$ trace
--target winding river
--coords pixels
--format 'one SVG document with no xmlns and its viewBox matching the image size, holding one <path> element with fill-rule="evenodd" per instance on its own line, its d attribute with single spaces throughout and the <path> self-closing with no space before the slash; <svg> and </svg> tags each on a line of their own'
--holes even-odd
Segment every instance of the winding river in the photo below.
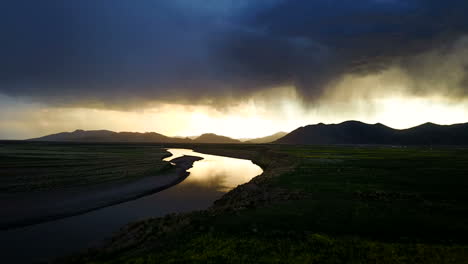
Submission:
<svg viewBox="0 0 468 264">
<path fill-rule="evenodd" d="M 192 168 L 187 171 L 191 173 L 185 180 L 178 184 L 160 192 L 131 201 L 100 209 L 80 215 L 17 229 L 9 230 L 0 232 L 0 259 L 6 263 L 32 263 L 72 253 L 90 247 L 95 246 L 127 223 L 151 217 L 157 217 L 172 213 L 180 213 L 203 209 L 208 207 L 225 193 L 240 184 L 247 182 L 254 177 L 262 173 L 262 169 L 250 161 L 213 155 L 198 153 L 188 149 L 167 149 L 173 155 L 165 160 L 169 162 L 175 158 L 186 155 L 202 157 L 203 159 L 194 163 Z"/>
</svg>

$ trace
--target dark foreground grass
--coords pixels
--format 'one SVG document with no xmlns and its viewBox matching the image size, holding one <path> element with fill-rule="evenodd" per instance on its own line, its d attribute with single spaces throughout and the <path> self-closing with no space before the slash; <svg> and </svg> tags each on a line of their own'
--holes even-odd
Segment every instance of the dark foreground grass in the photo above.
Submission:
<svg viewBox="0 0 468 264">
<path fill-rule="evenodd" d="M 268 201 L 268 190 L 282 190 L 303 194 L 294 199 L 257 203 L 238 209 L 219 211 L 208 211 L 146 221 L 134 225 L 138 231 L 134 233 L 123 231 L 107 250 L 86 254 L 71 261 L 77 263 L 468 263 L 468 149 L 462 148 L 339 146 L 219 145 L 195 146 L 196 151 L 251 159 L 265 169 L 262 181 L 257 181 L 257 185 L 267 191 L 257 199 Z"/>
<path fill-rule="evenodd" d="M 173 243 L 168 246 L 161 247 L 157 250 L 138 254 L 121 256 L 110 260 L 97 260 L 87 263 L 118 263 L 147 264 L 170 263 L 302 263 L 356 263 L 423 263 L 428 264 L 451 263 L 465 263 L 468 258 L 468 247 L 460 246 L 390 243 L 386 243 L 353 238 L 336 239 L 322 234 L 312 234 L 299 237 L 265 237 L 259 234 L 255 235 L 230 235 L 208 233 L 194 235 L 191 239 L 179 240 L 177 244 Z"/>
<path fill-rule="evenodd" d="M 36 190 L 46 190 L 84 185 L 89 185 L 124 180 L 134 179 L 141 176 L 154 175 L 168 165 L 160 159 L 169 154 L 158 145 L 120 144 L 94 144 L 60 143 L 18 142 L 0 142 L 0 192 L 16 192 Z"/>
<path fill-rule="evenodd" d="M 298 217 L 290 217 L 290 223 L 298 228 L 340 235 L 356 235 L 393 241 L 460 242 L 468 243 L 468 150 L 459 148 L 433 148 L 429 147 L 409 148 L 375 147 L 295 147 L 282 150 L 297 158 L 298 164 L 292 171 L 271 179 L 270 184 L 274 186 L 302 191 L 310 195 L 305 199 L 284 204 L 272 211 L 281 215 L 297 214 Z M 268 217 L 276 218 L 271 213 Z"/>
</svg>

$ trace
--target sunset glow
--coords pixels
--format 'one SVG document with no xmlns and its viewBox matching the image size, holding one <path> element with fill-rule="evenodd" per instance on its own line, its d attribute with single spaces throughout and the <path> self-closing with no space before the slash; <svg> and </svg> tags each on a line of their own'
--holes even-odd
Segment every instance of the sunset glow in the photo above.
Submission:
<svg viewBox="0 0 468 264">
<path fill-rule="evenodd" d="M 304 108 L 298 100 L 293 98 L 286 98 L 276 101 L 271 105 L 253 100 L 223 109 L 218 109 L 208 106 L 172 104 L 163 104 L 149 108 L 129 110 L 117 110 L 78 108 L 67 108 L 45 106 L 39 104 L 18 102 L 9 106 L 0 116 L 0 129 L 2 138 L 21 139 L 65 131 L 72 131 L 76 129 L 95 130 L 105 129 L 116 131 L 147 132 L 156 132 L 169 136 L 195 136 L 205 133 L 214 133 L 235 138 L 252 138 L 266 136 L 279 131 L 289 132 L 303 125 L 319 123 L 338 123 L 348 120 L 357 120 L 369 123 L 382 123 L 393 128 L 404 129 L 427 122 L 442 124 L 463 123 L 468 115 L 468 103 L 464 101 L 455 102 L 441 98 L 427 98 L 395 97 L 362 102 L 327 103 Z M 2 100 L 8 99 L 3 96 Z M 376 110 L 375 105 L 379 106 Z"/>
</svg>

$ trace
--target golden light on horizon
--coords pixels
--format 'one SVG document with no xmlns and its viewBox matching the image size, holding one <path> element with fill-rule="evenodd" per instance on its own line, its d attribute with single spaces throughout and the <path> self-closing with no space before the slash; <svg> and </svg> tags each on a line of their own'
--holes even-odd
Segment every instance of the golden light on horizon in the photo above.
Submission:
<svg viewBox="0 0 468 264">
<path fill-rule="evenodd" d="M 442 125 L 447 125 L 457 123 L 463 123 L 468 121 L 468 102 L 455 102 L 436 97 L 432 98 L 395 98 L 390 98 L 379 100 L 381 107 L 378 114 L 378 121 L 394 128 L 403 129 L 411 127 L 422 123 L 429 122 L 436 123 Z"/>
<path fill-rule="evenodd" d="M 456 101 L 445 99 L 441 97 L 421 98 L 405 96 L 398 96 L 364 101 L 352 100 L 345 102 L 327 102 L 304 108 L 294 96 L 286 97 L 269 104 L 267 102 L 251 100 L 220 110 L 209 106 L 199 105 L 161 104 L 151 108 L 125 111 L 121 110 L 52 107 L 42 105 L 21 103 L 17 107 L 13 106 L 0 117 L 0 130 L 4 139 L 20 139 L 29 138 L 78 129 L 92 130 L 105 129 L 114 131 L 149 132 L 155 132 L 170 136 L 196 136 L 206 133 L 213 133 L 234 138 L 253 138 L 266 136 L 280 131 L 289 132 L 301 126 L 319 123 L 338 123 L 348 120 L 356 120 L 368 123 L 375 123 L 379 122 L 391 127 L 400 129 L 414 126 L 427 122 L 442 124 L 464 123 L 468 121 L 468 103 L 464 101 Z"/>
</svg>

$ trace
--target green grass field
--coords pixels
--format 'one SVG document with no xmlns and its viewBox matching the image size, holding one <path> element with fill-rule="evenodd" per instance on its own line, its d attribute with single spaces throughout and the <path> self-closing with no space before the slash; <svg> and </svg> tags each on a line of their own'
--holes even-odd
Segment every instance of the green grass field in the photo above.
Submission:
<svg viewBox="0 0 468 264">
<path fill-rule="evenodd" d="M 133 179 L 144 176 L 153 175 L 167 167 L 167 163 L 160 160 L 169 153 L 157 145 L 119 144 L 89 144 L 22 142 L 0 142 L 0 192 L 17 192 L 37 190 L 47 190 L 66 187 L 71 187 Z"/>
<path fill-rule="evenodd" d="M 258 184 L 264 189 L 303 194 L 297 199 L 260 203 L 238 210 L 197 212 L 192 214 L 145 221 L 132 226 L 138 232 L 127 232 L 115 240 L 112 247 L 126 244 L 125 250 L 111 250 L 89 254 L 73 260 L 77 263 L 468 263 L 468 148 L 394 147 L 242 145 L 206 145 L 194 146 L 197 151 L 214 154 L 249 158 L 264 167 L 265 177 Z"/>
<path fill-rule="evenodd" d="M 309 194 L 307 199 L 286 203 L 272 212 L 284 212 L 284 214 L 301 214 L 301 217 L 289 217 L 291 226 L 303 229 L 340 235 L 357 235 L 375 239 L 387 239 L 391 241 L 421 241 L 442 242 L 459 241 L 468 242 L 468 153 L 467 149 L 445 148 L 403 148 L 369 147 L 295 147 L 282 150 L 297 158 L 299 163 L 292 171 L 271 179 L 271 184 L 278 187 L 303 191 Z"/>
<path fill-rule="evenodd" d="M 257 235 L 245 236 L 208 233 L 194 236 L 190 238 L 177 240 L 180 244 L 170 243 L 171 247 L 162 246 L 149 253 L 122 256 L 111 260 L 93 261 L 86 263 L 122 263 L 135 264 L 182 263 L 249 263 L 253 264 L 262 263 L 303 263 L 328 264 L 349 263 L 353 264 L 372 263 L 420 263 L 429 264 L 452 263 L 465 263 L 468 258 L 468 247 L 440 245 L 386 243 L 353 238 L 336 239 L 320 234 L 314 234 L 302 237 L 264 237 Z"/>
</svg>

